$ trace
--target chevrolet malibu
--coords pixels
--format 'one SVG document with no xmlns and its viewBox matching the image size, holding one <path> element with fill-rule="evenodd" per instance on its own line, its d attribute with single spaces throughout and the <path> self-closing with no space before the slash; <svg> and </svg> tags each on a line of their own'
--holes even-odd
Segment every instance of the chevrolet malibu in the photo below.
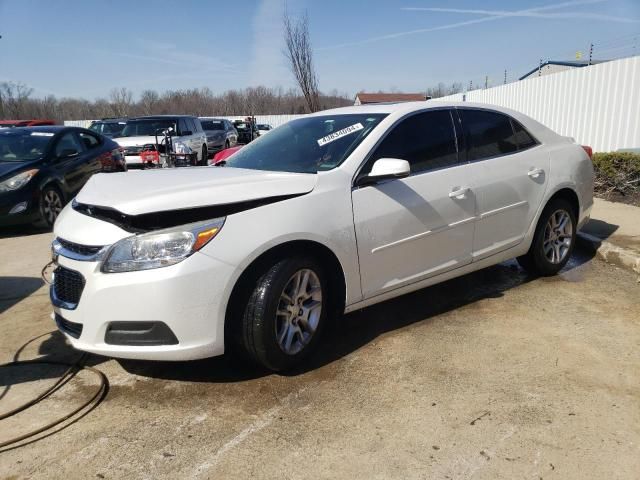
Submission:
<svg viewBox="0 0 640 480">
<path fill-rule="evenodd" d="M 588 220 L 592 205 L 593 171 L 587 150 L 516 111 L 476 104 L 429 102 L 360 106 L 324 111 L 295 120 L 254 141 L 217 167 L 147 171 L 136 174 L 95 175 L 58 217 L 52 249 L 56 265 L 50 293 L 57 325 L 76 349 L 114 357 L 159 360 L 186 360 L 215 356 L 231 349 L 272 370 L 285 370 L 298 364 L 314 350 L 328 321 L 349 312 L 516 257 L 523 268 L 537 275 L 553 275 L 562 269 L 572 253 L 577 230 Z"/>
</svg>

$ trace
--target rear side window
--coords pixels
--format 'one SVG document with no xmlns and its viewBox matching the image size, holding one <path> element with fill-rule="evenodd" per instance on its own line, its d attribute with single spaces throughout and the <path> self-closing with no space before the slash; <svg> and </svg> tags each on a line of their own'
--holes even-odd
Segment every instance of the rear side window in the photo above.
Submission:
<svg viewBox="0 0 640 480">
<path fill-rule="evenodd" d="M 455 165 L 458 161 L 455 132 L 451 113 L 447 110 L 435 110 L 410 116 L 396 125 L 377 148 L 369 162 L 366 174 L 370 170 L 374 162 L 381 158 L 395 158 L 407 160 L 410 164 L 412 174 Z"/>
<path fill-rule="evenodd" d="M 99 146 L 100 145 L 100 141 L 96 136 L 83 132 L 81 132 L 78 134 L 85 147 L 87 150 L 95 148 Z"/>
<path fill-rule="evenodd" d="M 466 140 L 467 154 L 467 161 L 479 160 L 513 153 L 518 150 L 518 146 L 509 116 L 495 112 L 483 110 L 471 110 L 461 109 L 460 113 L 462 117 Z"/>
<path fill-rule="evenodd" d="M 528 133 L 520 123 L 512 119 L 511 120 L 512 124 L 515 134 L 515 138 L 518 145 L 518 150 L 525 150 L 534 146 L 537 145 L 537 141 Z"/>
</svg>

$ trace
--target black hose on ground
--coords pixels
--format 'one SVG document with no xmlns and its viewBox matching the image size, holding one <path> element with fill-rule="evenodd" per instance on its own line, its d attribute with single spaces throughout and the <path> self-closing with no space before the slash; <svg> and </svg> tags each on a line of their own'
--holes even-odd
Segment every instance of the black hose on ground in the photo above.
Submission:
<svg viewBox="0 0 640 480">
<path fill-rule="evenodd" d="M 18 360 L 20 353 L 32 342 L 53 332 L 47 332 L 33 338 L 20 347 L 14 356 L 11 362 L 0 364 L 0 368 L 25 367 L 36 365 L 51 365 L 68 367 L 56 382 L 34 398 L 22 404 L 7 412 L 0 414 L 0 421 L 11 417 L 30 408 L 48 397 L 61 388 L 77 375 L 81 370 L 86 370 L 95 374 L 99 380 L 98 388 L 91 398 L 69 413 L 45 425 L 34 430 L 7 440 L 0 441 L 0 453 L 15 449 L 46 437 L 60 430 L 82 418 L 100 404 L 108 392 L 109 386 L 108 380 L 105 374 L 96 368 L 85 365 L 87 354 L 83 354 L 76 362 L 72 363 L 58 361 L 33 359 L 34 360 Z M 84 412 L 64 426 L 45 435 L 35 438 L 38 435 L 48 431 L 77 415 L 84 410 Z M 42 278 L 47 284 L 51 284 L 46 274 L 47 268 L 54 263 L 51 261 L 44 266 L 41 272 Z M 0 398 L 1 400 L 8 392 L 11 385 L 7 385 Z"/>
<path fill-rule="evenodd" d="M 75 376 L 80 370 L 89 370 L 98 377 L 100 383 L 95 393 L 86 401 L 69 413 L 45 425 L 27 433 L 0 442 L 0 453 L 19 447 L 48 436 L 44 435 L 38 438 L 34 437 L 55 427 L 70 419 L 81 411 L 85 410 L 79 417 L 73 420 L 70 424 L 75 422 L 94 409 L 106 396 L 109 384 L 106 375 L 98 369 L 83 364 L 86 357 L 86 353 L 74 364 L 49 360 L 34 360 L 16 361 L 0 364 L 0 368 L 15 367 L 23 367 L 37 365 L 51 365 L 68 367 L 60 378 L 51 386 L 34 398 L 15 408 L 10 411 L 0 414 L 0 420 L 4 420 L 25 410 L 35 405 L 52 394 L 63 386 Z M 30 439 L 32 441 L 19 445 L 15 445 Z"/>
</svg>

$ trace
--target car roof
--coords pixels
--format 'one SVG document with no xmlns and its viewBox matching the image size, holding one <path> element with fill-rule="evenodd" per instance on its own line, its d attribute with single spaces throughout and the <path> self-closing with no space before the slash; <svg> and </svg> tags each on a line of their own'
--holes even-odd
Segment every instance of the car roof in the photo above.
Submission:
<svg viewBox="0 0 640 480">
<path fill-rule="evenodd" d="M 62 125 L 49 125 L 47 126 L 42 126 L 20 127 L 15 127 L 10 130 L 14 131 L 37 132 L 54 133 L 58 133 L 64 130 L 71 130 L 76 128 Z"/>
<path fill-rule="evenodd" d="M 198 118 L 192 115 L 153 115 L 151 116 L 146 116 L 134 117 L 127 119 L 130 120 L 150 120 L 157 119 L 159 120 L 166 119 L 191 118 Z"/>
<path fill-rule="evenodd" d="M 339 114 L 376 113 L 382 114 L 403 113 L 407 113 L 432 108 L 440 108 L 447 107 L 454 108 L 458 107 L 473 108 L 483 108 L 497 111 L 509 114 L 513 114 L 512 110 L 494 105 L 470 102 L 464 102 L 444 101 L 436 99 L 426 101 L 404 102 L 371 104 L 354 106 L 342 107 L 314 113 L 313 115 Z"/>
</svg>

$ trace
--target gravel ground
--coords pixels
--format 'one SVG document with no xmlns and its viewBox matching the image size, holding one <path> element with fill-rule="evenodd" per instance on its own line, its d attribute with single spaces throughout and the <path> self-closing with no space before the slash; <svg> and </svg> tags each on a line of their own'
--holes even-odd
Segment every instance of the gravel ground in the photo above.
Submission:
<svg viewBox="0 0 640 480">
<path fill-rule="evenodd" d="M 92 356 L 87 360 L 109 376 L 110 388 L 105 400 L 85 417 L 38 441 L 0 454 L 0 478 L 83 478 L 216 478 L 509 479 L 638 479 L 640 470 L 640 288 L 636 276 L 578 252 L 566 270 L 556 278 L 530 279 L 512 261 L 345 316 L 327 335 L 318 354 L 305 369 L 288 375 L 275 375 L 234 364 L 225 358 L 186 363 L 128 362 Z M 38 357 L 69 361 L 79 357 L 53 329 L 46 287 L 39 279 L 41 267 L 48 261 L 50 234 L 17 231 L 0 238 L 0 362 Z M 98 384 L 90 373 L 82 372 L 60 390 L 30 410 L 0 423 L 0 442 L 64 415 L 90 396 Z M 61 368 L 31 367 L 0 368 L 0 412 L 5 412 L 53 384 Z"/>
</svg>

